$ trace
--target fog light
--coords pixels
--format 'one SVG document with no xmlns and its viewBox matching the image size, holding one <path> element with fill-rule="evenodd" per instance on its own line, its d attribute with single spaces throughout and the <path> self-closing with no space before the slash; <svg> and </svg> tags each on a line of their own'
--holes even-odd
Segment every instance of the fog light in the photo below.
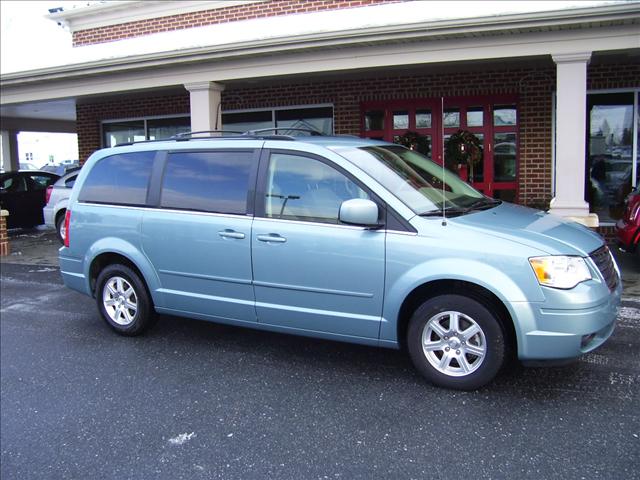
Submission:
<svg viewBox="0 0 640 480">
<path fill-rule="evenodd" d="M 596 336 L 595 332 L 591 334 L 585 335 L 582 336 L 581 344 L 581 348 L 585 348 L 586 346 L 592 342 L 592 341 Z"/>
</svg>

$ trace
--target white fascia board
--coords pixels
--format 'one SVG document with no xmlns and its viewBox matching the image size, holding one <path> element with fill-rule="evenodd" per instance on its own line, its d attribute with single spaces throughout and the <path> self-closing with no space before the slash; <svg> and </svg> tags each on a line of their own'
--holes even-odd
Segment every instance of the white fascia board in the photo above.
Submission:
<svg viewBox="0 0 640 480">
<path fill-rule="evenodd" d="M 263 2 L 268 0 L 229 0 L 201 1 L 185 0 L 181 1 L 147 0 L 143 1 L 137 0 L 122 0 L 113 2 L 99 3 L 79 8 L 75 8 L 49 14 L 48 18 L 64 25 L 72 32 L 96 28 L 170 16 L 242 5 L 246 4 Z"/>
<path fill-rule="evenodd" d="M 454 36 L 466 36 L 503 35 L 507 41 L 523 32 L 565 28 L 590 30 L 595 25 L 618 23 L 640 23 L 640 2 L 610 5 L 603 7 L 539 13 L 533 16 L 529 14 L 436 21 L 418 22 L 411 24 L 386 24 L 334 30 L 305 33 L 304 29 L 294 35 L 282 33 L 289 31 L 282 25 L 264 38 L 256 39 L 254 33 L 245 39 L 240 32 L 251 26 L 266 25 L 262 19 L 208 27 L 201 27 L 76 48 L 70 55 L 69 64 L 43 68 L 27 71 L 3 74 L 0 83 L 3 87 L 15 81 L 26 82 L 55 78 L 59 76 L 82 76 L 102 70 L 106 72 L 121 69 L 126 70 L 171 62 L 198 62 L 222 56 L 230 58 L 280 54 L 298 50 L 320 48 L 343 48 L 359 45 L 370 45 L 395 42 L 412 42 L 424 40 L 439 41 Z M 221 40 L 214 44 L 198 45 L 202 38 L 209 41 L 216 36 Z M 171 46 L 171 50 L 162 49 L 163 41 Z M 321 11 L 308 19 L 320 19 L 316 15 L 327 14 Z M 123 52 L 140 52 L 129 56 L 123 56 Z M 276 19 L 272 22 L 280 22 L 284 19 Z"/>
<path fill-rule="evenodd" d="M 627 50 L 640 47 L 637 26 L 630 25 L 598 29 L 561 31 L 504 36 L 450 39 L 445 41 L 430 41 L 402 44 L 365 47 L 361 46 L 342 49 L 320 49 L 298 51 L 285 54 L 229 59 L 227 54 L 222 53 L 194 63 L 181 63 L 161 61 L 150 62 L 145 69 L 111 70 L 97 69 L 81 77 L 70 78 L 60 77 L 44 82 L 5 84 L 0 91 L 0 104 L 9 104 L 60 98 L 71 98 L 112 93 L 120 93 L 210 81 L 222 82 L 234 80 L 280 76 L 284 78 L 294 75 L 333 72 L 347 72 L 353 70 L 481 60 L 491 60 L 559 55 L 578 52 Z"/>
</svg>

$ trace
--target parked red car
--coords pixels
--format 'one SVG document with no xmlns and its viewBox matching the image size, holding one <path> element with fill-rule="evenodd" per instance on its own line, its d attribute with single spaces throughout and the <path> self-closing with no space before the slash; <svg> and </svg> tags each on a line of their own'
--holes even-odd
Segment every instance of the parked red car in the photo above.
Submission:
<svg viewBox="0 0 640 480">
<path fill-rule="evenodd" d="M 625 210 L 622 218 L 616 224 L 617 241 L 621 248 L 630 253 L 635 253 L 640 257 L 640 249 L 638 245 L 640 237 L 640 188 L 637 188 L 628 195 L 625 201 Z"/>
</svg>

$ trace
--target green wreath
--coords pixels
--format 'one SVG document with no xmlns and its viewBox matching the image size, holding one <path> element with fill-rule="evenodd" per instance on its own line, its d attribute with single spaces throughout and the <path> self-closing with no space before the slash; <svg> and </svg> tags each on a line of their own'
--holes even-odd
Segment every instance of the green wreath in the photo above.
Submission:
<svg viewBox="0 0 640 480">
<path fill-rule="evenodd" d="M 482 159 L 483 155 L 482 146 L 480 139 L 472 133 L 466 130 L 459 130 L 447 140 L 445 146 L 445 159 L 446 167 L 454 172 L 458 171 L 459 165 L 467 165 L 469 169 L 469 179 L 473 179 L 473 172 L 474 166 L 478 164 Z"/>
<path fill-rule="evenodd" d="M 426 135 L 422 135 L 416 132 L 412 131 L 408 131 L 400 136 L 394 139 L 394 143 L 397 143 L 404 146 L 409 149 L 416 151 L 428 157 L 431 151 L 431 147 L 429 139 Z"/>
</svg>

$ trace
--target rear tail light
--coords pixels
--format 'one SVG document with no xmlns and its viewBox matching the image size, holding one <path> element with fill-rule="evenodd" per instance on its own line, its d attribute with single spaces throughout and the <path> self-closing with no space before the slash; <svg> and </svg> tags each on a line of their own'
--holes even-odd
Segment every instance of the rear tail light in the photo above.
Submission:
<svg viewBox="0 0 640 480">
<path fill-rule="evenodd" d="M 46 204 L 48 204 L 49 203 L 51 195 L 53 190 L 53 186 L 48 186 L 46 189 L 46 198 L 45 196 Z"/>
<path fill-rule="evenodd" d="M 65 233 L 64 242 L 64 246 L 68 248 L 70 244 L 69 231 L 70 222 L 71 218 L 71 210 L 67 208 L 65 215 L 65 222 L 64 227 Z"/>
</svg>

